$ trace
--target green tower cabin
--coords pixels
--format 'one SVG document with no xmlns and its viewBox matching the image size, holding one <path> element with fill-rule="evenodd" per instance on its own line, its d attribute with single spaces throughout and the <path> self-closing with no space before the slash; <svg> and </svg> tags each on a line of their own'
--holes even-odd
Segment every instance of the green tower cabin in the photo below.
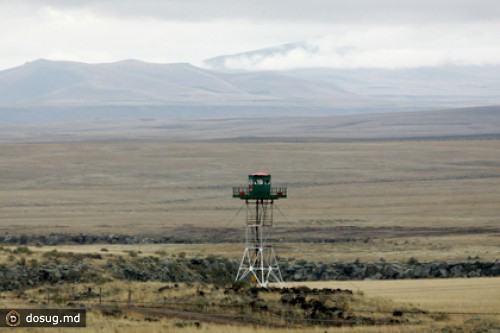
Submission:
<svg viewBox="0 0 500 333">
<path fill-rule="evenodd" d="M 257 172 L 259 173 L 250 174 L 248 177 L 248 186 L 242 187 L 233 187 L 233 198 L 238 198 L 246 200 L 252 199 L 253 200 L 257 199 L 274 200 L 287 197 L 287 191 L 286 187 L 271 187 L 271 174 L 263 172 Z"/>
<path fill-rule="evenodd" d="M 245 201 L 246 211 L 245 248 L 239 269 L 235 281 L 247 279 L 256 282 L 259 286 L 267 288 L 269 281 L 273 280 L 283 286 L 283 281 L 279 267 L 275 251 L 271 242 L 271 238 L 273 223 L 273 210 L 274 200 L 283 199 L 287 197 L 287 187 L 272 187 L 271 182 L 271 174 L 263 172 L 258 172 L 248 175 L 248 186 L 233 187 L 233 198 L 238 198 Z"/>
</svg>

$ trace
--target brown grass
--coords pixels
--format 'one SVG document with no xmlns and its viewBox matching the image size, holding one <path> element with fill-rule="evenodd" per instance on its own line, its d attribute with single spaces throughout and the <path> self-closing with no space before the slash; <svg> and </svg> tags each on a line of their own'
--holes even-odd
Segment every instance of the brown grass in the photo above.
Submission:
<svg viewBox="0 0 500 333">
<path fill-rule="evenodd" d="M 187 236 L 198 227 L 243 227 L 243 213 L 235 217 L 243 202 L 230 198 L 231 188 L 245 183 L 247 174 L 256 170 L 266 170 L 272 172 L 274 183 L 286 183 L 289 188 L 289 198 L 276 203 L 283 213 L 275 211 L 275 227 L 281 232 L 282 256 L 311 259 L 322 253 L 322 260 L 374 260 L 382 257 L 392 260 L 414 257 L 420 260 L 465 260 L 470 256 L 490 260 L 499 259 L 498 218 L 500 211 L 500 141 L 494 140 L 442 141 L 332 142 L 287 143 L 133 142 L 34 144 L 0 144 L 0 219 L 3 235 L 64 233 L 123 234 L 168 237 L 182 229 Z M 177 245 L 159 246 L 171 255 L 182 251 L 194 256 L 212 253 L 238 257 L 240 249 L 238 244 L 202 245 Z M 314 227 L 313 237 L 335 239 L 340 237 L 335 228 L 352 227 L 361 228 L 354 237 L 357 243 L 314 244 L 286 244 L 287 240 L 301 241 L 301 227 Z M 451 230 L 446 234 L 432 235 L 433 228 L 455 228 L 480 228 L 497 232 L 460 235 Z M 148 246 L 135 245 L 127 248 L 148 252 Z M 404 228 L 397 236 L 392 236 L 390 230 L 396 226 Z M 415 235 L 415 227 L 425 227 L 424 234 Z M 388 234 L 372 234 L 383 227 L 387 228 Z M 385 238 L 362 243 L 365 238 Z M 104 245 L 113 251 L 114 246 Z"/>
<path fill-rule="evenodd" d="M 246 183 L 246 174 L 256 170 L 269 170 L 275 183 L 288 183 L 289 198 L 278 203 L 287 218 L 277 216 L 277 223 L 290 222 L 296 225 L 314 225 L 323 221 L 329 225 L 388 226 L 492 226 L 498 221 L 500 194 L 500 141 L 407 141 L 403 142 L 330 143 L 156 143 L 152 142 L 128 143 L 85 143 L 1 145 L 0 168 L 0 211 L 4 230 L 15 233 L 82 232 L 113 233 L 119 231 L 134 234 L 167 234 L 171 226 L 226 226 L 242 203 L 230 198 L 230 187 Z"/>
<path fill-rule="evenodd" d="M 200 332 L 239 332 L 244 333 L 252 331 L 275 333 L 286 332 L 384 332 L 421 332 L 440 331 L 446 327 L 461 327 L 464 332 L 472 332 L 479 327 L 498 327 L 500 320 L 500 278 L 478 278 L 470 279 L 384 281 L 295 283 L 292 286 L 305 285 L 316 288 L 346 288 L 356 290 L 357 303 L 349 303 L 352 312 L 368 309 L 391 312 L 395 309 L 412 309 L 417 308 L 428 312 L 424 315 L 412 315 L 408 313 L 404 314 L 413 320 L 420 318 L 421 324 L 414 326 L 403 325 L 374 327 L 309 327 L 284 329 L 218 324 L 201 322 L 201 328 L 197 328 L 192 321 L 184 319 L 158 316 L 140 312 L 126 311 L 119 317 L 104 316 L 91 305 L 89 315 L 87 331 L 100 332 Z M 133 291 L 133 302 L 162 302 L 165 296 L 169 302 L 175 297 L 180 301 L 194 293 L 200 286 L 187 287 L 182 284 L 179 289 L 170 289 L 158 294 L 157 288 L 166 284 L 146 282 L 116 282 L 100 285 L 105 292 L 104 300 L 126 301 L 128 289 Z M 28 307 L 39 306 L 16 298 L 14 294 L 3 293 L 3 298 L 10 307 Z M 36 289 L 26 291 L 29 299 L 44 298 Z M 69 330 L 35 329 L 34 332 L 65 332 Z M 67 293 L 72 286 L 60 286 L 61 294 L 65 288 Z M 270 302 L 267 295 L 263 294 L 263 298 Z M 154 318 L 154 321 L 147 321 L 146 317 Z M 207 291 L 207 286 L 200 288 Z M 89 286 L 76 287 L 81 289 Z M 89 300 L 95 302 L 96 298 Z M 78 303 L 87 304 L 83 301 Z"/>
<path fill-rule="evenodd" d="M 217 313 L 231 316 L 242 312 L 250 315 L 249 309 L 242 309 L 238 307 L 218 308 L 217 304 L 226 304 L 235 305 L 234 300 L 227 304 L 227 295 L 221 290 L 214 290 L 209 286 L 197 283 L 193 285 L 155 282 L 133 282 L 114 279 L 113 281 L 99 284 L 91 283 L 47 285 L 19 291 L 1 292 L 2 308 L 62 307 L 68 306 L 68 302 L 77 303 L 69 306 L 78 306 L 83 305 L 90 309 L 88 329 L 96 332 L 136 331 L 141 332 L 166 330 L 176 332 L 195 332 L 199 330 L 193 322 L 182 317 L 176 318 L 171 315 L 164 318 L 156 312 L 149 313 L 142 307 L 167 307 L 187 311 Z M 396 309 L 402 309 L 410 323 L 420 323 L 416 326 L 335 328 L 327 327 L 328 331 L 349 332 L 377 331 L 382 332 L 430 331 L 448 326 L 464 328 L 464 332 L 470 332 L 479 327 L 493 327 L 500 322 L 500 278 L 476 278 L 472 279 L 438 279 L 374 281 L 297 282 L 287 283 L 287 287 L 296 287 L 305 285 L 311 288 L 336 288 L 352 290 L 356 293 L 352 296 L 341 294 L 333 296 L 335 305 L 359 316 L 369 316 L 373 318 L 386 318 Z M 34 259 L 41 263 L 48 259 L 39 248 L 31 252 L 15 253 L 3 248 L 2 263 L 9 265 L 24 257 L 27 263 Z M 211 323 L 206 323 L 202 321 L 202 329 L 208 332 L 230 331 L 247 332 L 249 328 L 228 323 L 224 325 Z M 97 309 L 101 290 L 103 305 L 123 307 L 123 313 L 117 317 L 102 316 Z M 272 307 L 280 303 L 280 295 L 260 293 L 260 297 Z M 70 257 L 60 247 L 58 260 L 63 265 Z M 258 328 L 259 332 L 283 332 L 289 330 Z M 318 299 L 326 304 L 333 301 L 318 294 Z M 263 316 L 263 320 L 277 323 L 279 319 Z M 311 331 L 316 332 L 321 328 L 304 327 L 302 331 Z M 136 310 L 128 310 L 129 294 L 132 306 L 138 306 Z M 111 258 L 115 254 L 111 251 L 103 254 L 104 258 Z M 296 318 L 300 318 L 300 309 L 295 308 L 296 314 Z M 197 297 L 200 290 L 206 294 L 202 297 Z M 425 310 L 424 314 L 420 314 L 413 309 Z M 47 304 L 47 294 L 50 294 L 50 304 Z M 160 287 L 170 287 L 160 292 Z M 292 331 L 301 331 L 295 327 Z"/>
<path fill-rule="evenodd" d="M 178 228 L 196 231 L 197 226 L 213 227 L 242 226 L 243 216 L 234 216 L 243 203 L 230 198 L 231 188 L 245 183 L 247 174 L 261 169 L 272 173 L 274 183 L 287 183 L 290 198 L 276 203 L 286 216 L 276 213 L 276 227 L 284 227 L 297 236 L 297 227 L 309 226 L 318 228 L 317 233 L 326 238 L 338 237 L 329 229 L 323 234 L 321 228 L 354 226 L 366 229 L 354 243 L 310 244 L 287 244 L 286 233 L 277 250 L 281 256 L 329 261 L 361 259 L 367 261 L 383 257 L 389 260 L 405 260 L 412 257 L 422 260 L 465 260 L 469 255 L 491 260 L 500 258 L 498 234 L 474 233 L 467 235 L 448 234 L 436 236 L 411 234 L 415 227 L 437 228 L 498 228 L 500 193 L 500 140 L 423 141 L 279 143 L 141 142 L 40 144 L 0 144 L 0 220 L 3 236 L 26 234 L 77 233 L 151 235 L 167 236 Z M 328 286 L 358 290 L 378 300 L 382 306 L 388 302 L 409 303 L 434 311 L 477 312 L 500 312 L 498 278 L 479 279 L 392 281 L 330 282 Z M 58 247 L 59 250 L 98 252 L 105 246 L 111 255 L 133 250 L 151 254 L 164 250 L 169 257 L 185 251 L 189 256 L 212 254 L 240 257 L 240 244 L 199 244 L 195 245 L 100 245 L 85 247 Z M 99 332 L 200 332 L 194 327 L 177 328 L 175 319 L 161 319 L 157 322 L 147 322 L 139 315 L 111 320 L 91 311 L 88 330 Z M 398 327 L 310 328 L 299 330 L 274 330 L 262 328 L 259 332 L 332 332 L 411 332 L 432 331 L 430 326 Z M 115 283 L 104 286 L 110 297 L 126 300 L 128 288 L 134 288 L 145 299 L 157 299 L 157 284 Z M 408 228 L 408 233 L 397 238 L 383 237 L 363 243 L 362 239 L 371 237 L 368 227 L 395 227 Z M 467 324 L 475 315 L 457 315 L 435 324 L 439 330 L 446 325 L 465 326 L 464 332 L 472 331 Z M 202 332 L 254 332 L 255 328 L 202 324 Z M 27 305 L 14 295 L 2 293 L 3 307 Z M 499 320 L 498 316 L 479 316 L 484 320 Z M 69 330 L 48 329 L 36 332 L 65 332 Z M 44 297 L 33 289 L 31 297 Z M 7 254 L 1 262 L 11 263 Z M 69 287 L 60 292 L 70 293 Z M 14 262 L 23 255 L 15 255 Z"/>
<path fill-rule="evenodd" d="M 287 283 L 295 286 L 302 285 L 306 285 L 312 288 L 348 288 L 361 291 L 366 295 L 372 297 L 380 297 L 390 299 L 396 302 L 407 304 L 409 303 L 421 308 L 431 311 L 456 312 L 463 312 L 496 313 L 500 319 L 500 277 L 490 278 L 448 279 L 395 280 L 377 281 L 343 281 L 321 282 L 305 282 Z"/>
</svg>

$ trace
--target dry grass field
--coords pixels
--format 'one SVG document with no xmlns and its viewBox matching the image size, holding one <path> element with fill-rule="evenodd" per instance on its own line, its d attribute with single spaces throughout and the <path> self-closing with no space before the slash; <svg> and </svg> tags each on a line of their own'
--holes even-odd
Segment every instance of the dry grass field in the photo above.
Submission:
<svg viewBox="0 0 500 333">
<path fill-rule="evenodd" d="M 412 140 L 406 141 L 326 142 L 156 142 L 151 141 L 17 144 L 0 144 L 0 222 L 3 236 L 27 234 L 46 235 L 52 233 L 110 235 L 114 234 L 139 235 L 146 237 L 166 237 L 177 235 L 185 240 L 192 237 L 203 243 L 217 243 L 223 235 L 240 242 L 243 233 L 238 230 L 242 225 L 244 211 L 237 214 L 245 203 L 231 198 L 231 187 L 245 184 L 247 174 L 259 170 L 272 172 L 274 183 L 289 186 L 289 198 L 278 202 L 275 214 L 277 241 L 283 243 L 283 251 L 294 257 L 313 257 L 320 251 L 325 259 L 386 258 L 452 259 L 463 260 L 470 256 L 488 260 L 499 258 L 500 174 L 500 140 Z M 235 244 L 209 245 L 200 244 L 193 246 L 172 245 L 172 251 L 230 254 L 234 252 Z M 312 239 L 319 241 L 345 239 L 357 241 L 331 244 L 295 244 Z"/>
<path fill-rule="evenodd" d="M 365 296 L 384 298 L 403 304 L 409 304 L 432 312 L 465 313 L 465 317 L 469 313 L 492 313 L 495 318 L 500 319 L 500 278 L 471 278 L 467 279 L 440 279 L 373 281 L 349 281 L 293 283 L 294 286 L 305 285 L 311 288 L 347 288 L 363 292 Z"/>
<path fill-rule="evenodd" d="M 436 314 L 443 313 L 445 323 L 441 325 L 421 327 L 421 332 L 444 331 L 443 328 L 450 325 L 462 328 L 466 332 L 470 331 L 477 332 L 500 332 L 500 278 L 476 278 L 474 279 L 437 279 L 415 280 L 379 281 L 368 281 L 310 282 L 303 284 L 313 288 L 350 288 L 380 301 L 389 300 L 405 306 L 414 306 Z M 473 324 L 482 326 L 473 328 Z M 302 285 L 302 283 L 294 283 L 294 285 Z"/>
<path fill-rule="evenodd" d="M 421 261 L 465 261 L 471 258 L 492 261 L 500 258 L 500 140 L 409 140 L 402 141 L 305 142 L 164 142 L 156 141 L 14 144 L 0 144 L 0 214 L 1 236 L 5 238 L 22 235 L 79 234 L 107 235 L 118 234 L 151 238 L 177 236 L 183 239 L 196 238 L 197 244 L 123 244 L 57 245 L 58 251 L 97 252 L 107 255 L 121 255 L 128 251 L 141 251 L 144 256 L 161 251 L 169 258 L 185 251 L 187 258 L 212 254 L 235 258 L 240 257 L 243 232 L 243 202 L 231 198 L 231 187 L 245 184 L 247 174 L 260 170 L 272 172 L 274 184 L 288 186 L 288 199 L 277 202 L 275 214 L 277 251 L 282 257 L 320 261 L 375 261 L 381 258 L 398 261 L 416 258 Z M 415 306 L 436 315 L 420 325 L 355 327 L 297 327 L 289 329 L 258 328 L 259 332 L 455 332 L 476 332 L 478 328 L 498 332 L 500 290 L 498 277 L 480 279 L 330 282 L 311 286 L 350 289 L 380 305 Z M 139 311 L 111 319 L 96 310 L 89 313 L 89 330 L 97 332 L 255 332 L 255 327 L 206 322 L 199 328 L 188 320 L 171 316 L 147 320 L 145 314 Z M 110 297 L 127 298 L 126 290 L 134 289 L 134 301 L 156 300 L 159 283 L 129 283 L 113 281 L 100 286 L 111 292 Z M 0 299 L 5 307 L 27 305 L 28 298 L 18 298 L 15 292 L 3 293 Z M 44 293 L 35 288 L 24 292 L 41 303 Z M 56 247 L 32 247 L 37 255 Z M 34 332 L 65 332 L 69 330 L 35 329 Z M 234 242 L 220 241 L 224 235 L 234 235 Z M 72 286 L 60 286 L 68 294 Z M 443 311 L 461 314 L 436 314 Z"/>
<path fill-rule="evenodd" d="M 479 278 L 475 279 L 408 280 L 402 281 L 320 282 L 296 283 L 290 286 L 306 285 L 311 288 L 338 288 L 355 290 L 354 303 L 349 303 L 350 312 L 376 316 L 386 316 L 396 309 L 402 309 L 404 313 L 402 318 L 413 324 L 404 324 L 376 326 L 303 326 L 284 328 L 267 328 L 263 326 L 253 327 L 232 322 L 232 316 L 236 317 L 239 313 L 232 313 L 230 309 L 222 310 L 226 313 L 221 317 L 208 315 L 207 322 L 201 321 L 205 313 L 216 314 L 213 307 L 208 312 L 202 308 L 186 308 L 189 312 L 182 311 L 178 314 L 171 312 L 169 302 L 182 302 L 185 298 L 199 290 L 200 286 L 188 287 L 184 286 L 158 293 L 158 288 L 166 284 L 150 282 L 121 282 L 117 281 L 96 286 L 88 284 L 76 287 L 77 291 L 84 290 L 89 286 L 97 290 L 100 286 L 104 292 L 103 303 L 119 301 L 112 309 L 122 308 L 117 315 L 110 315 L 98 309 L 96 297 L 78 302 L 87 306 L 89 310 L 87 329 L 96 332 L 238 332 L 326 332 L 380 332 L 384 333 L 399 332 L 497 332 L 500 328 L 500 278 Z M 4 293 L 2 301 L 4 307 L 26 307 L 26 301 L 16 298 L 14 294 Z M 38 303 L 45 301 L 45 293 L 36 289 L 25 291 L 27 298 Z M 63 296 L 69 295 L 76 286 L 62 285 L 57 288 Z M 66 332 L 72 330 L 52 329 L 33 329 L 32 332 Z M 127 306 L 128 290 L 132 290 L 132 307 Z M 225 296 L 221 293 L 210 297 L 210 304 L 216 298 L 221 299 Z M 413 314 L 404 309 L 419 309 L 423 314 Z M 262 296 L 267 302 L 270 296 Z M 29 303 L 28 307 L 32 307 L 34 303 Z M 207 291 L 208 286 L 201 289 Z M 246 312 L 250 318 L 250 312 Z"/>
</svg>

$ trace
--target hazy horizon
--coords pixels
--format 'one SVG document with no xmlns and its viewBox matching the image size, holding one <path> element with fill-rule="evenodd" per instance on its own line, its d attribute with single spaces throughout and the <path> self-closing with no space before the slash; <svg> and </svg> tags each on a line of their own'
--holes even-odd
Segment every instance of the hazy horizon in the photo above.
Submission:
<svg viewBox="0 0 500 333">
<path fill-rule="evenodd" d="M 36 59 L 64 60 L 91 63 L 106 63 L 129 59 L 158 63 L 189 63 L 200 66 L 204 60 L 224 55 L 234 55 L 227 64 L 231 69 L 260 70 L 293 69 L 298 67 L 357 68 L 408 68 L 449 65 L 485 65 L 500 64 L 500 36 L 496 32 L 500 30 L 500 3 L 491 0 L 473 1 L 421 1 L 414 3 L 386 0 L 374 2 L 364 1 L 286 1 L 235 3 L 228 0 L 188 3 L 178 0 L 160 1 L 73 1 L 41 0 L 43 1 L 0 2 L 0 27 L 4 32 L 0 37 L 0 70 L 11 68 Z M 254 50 L 269 50 L 255 56 Z"/>
</svg>

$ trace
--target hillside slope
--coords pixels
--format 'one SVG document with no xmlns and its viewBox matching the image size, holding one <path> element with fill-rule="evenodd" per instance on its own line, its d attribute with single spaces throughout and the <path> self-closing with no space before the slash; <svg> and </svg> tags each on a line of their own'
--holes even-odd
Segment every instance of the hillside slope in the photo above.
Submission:
<svg viewBox="0 0 500 333">
<path fill-rule="evenodd" d="M 130 60 L 106 64 L 90 64 L 58 61 L 38 60 L 12 69 L 0 72 L 0 106 L 6 107 L 23 106 L 73 106 L 118 105 L 122 106 L 139 105 L 177 104 L 200 105 L 252 105 L 256 102 L 267 103 L 271 101 L 289 105 L 289 101 L 302 100 L 312 103 L 319 99 L 325 106 L 339 98 L 346 100 L 356 100 L 356 96 L 343 90 L 332 83 L 321 83 L 311 80 L 291 77 L 277 73 L 262 73 L 229 75 L 198 68 L 188 64 L 153 64 Z"/>
</svg>

